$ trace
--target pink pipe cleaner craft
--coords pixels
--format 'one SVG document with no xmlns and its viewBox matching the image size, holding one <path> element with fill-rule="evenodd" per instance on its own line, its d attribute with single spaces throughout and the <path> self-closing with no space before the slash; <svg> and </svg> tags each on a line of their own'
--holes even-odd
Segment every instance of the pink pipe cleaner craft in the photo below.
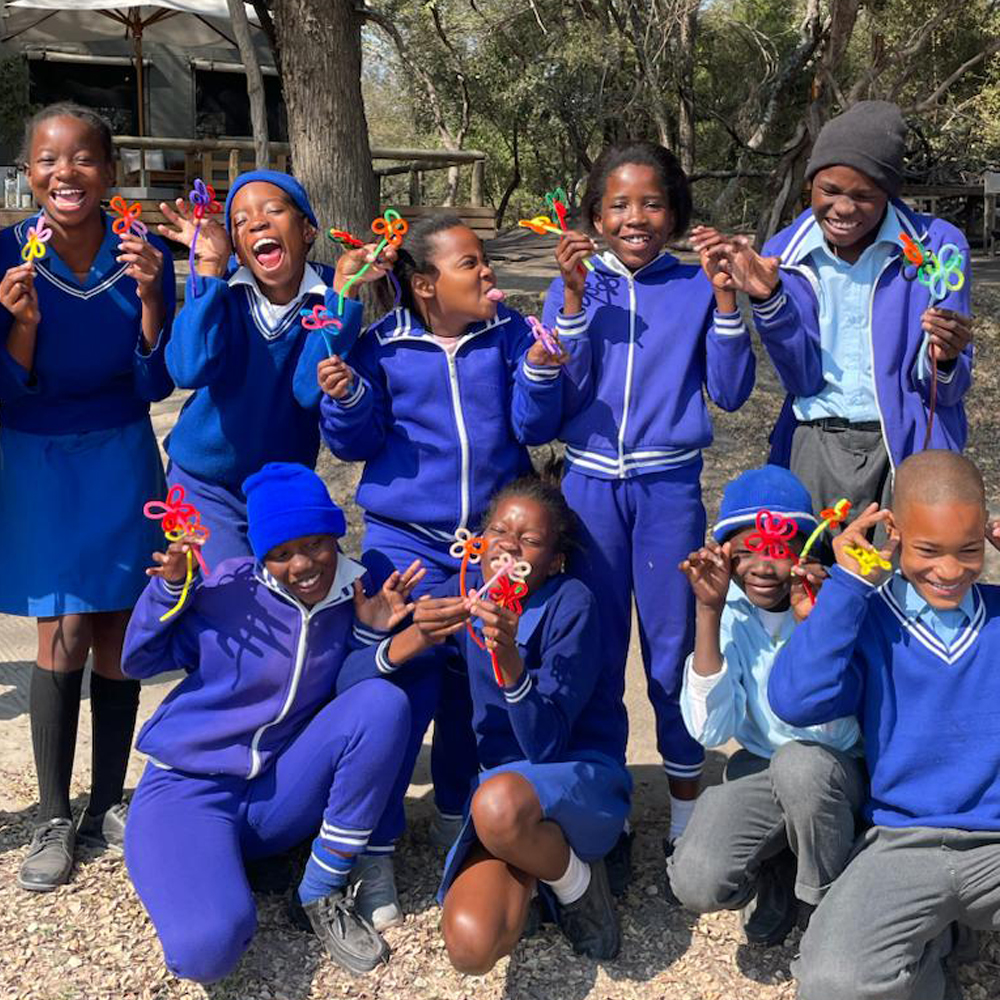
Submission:
<svg viewBox="0 0 1000 1000">
<path fill-rule="evenodd" d="M 342 328 L 341 321 L 332 316 L 323 304 L 317 304 L 312 309 L 304 308 L 300 309 L 301 324 L 304 329 L 311 331 L 319 331 L 323 337 L 329 355 L 333 355 L 334 351 L 332 337 L 337 335 L 327 332 L 330 327 L 334 327 L 338 333 Z"/>
<path fill-rule="evenodd" d="M 525 317 L 530 328 L 533 337 L 536 341 L 540 341 L 547 352 L 554 357 L 560 357 L 562 352 L 554 332 L 545 327 L 537 317 L 530 315 Z"/>
<path fill-rule="evenodd" d="M 194 296 L 198 297 L 200 293 L 199 277 L 196 272 L 196 247 L 202 223 L 206 215 L 217 214 L 221 212 L 221 206 L 216 199 L 215 189 L 198 178 L 194 180 L 193 188 L 189 194 L 189 200 L 193 208 L 193 214 L 196 220 L 195 232 L 191 243 L 189 255 L 189 264 Z"/>
<path fill-rule="evenodd" d="M 47 249 L 45 245 L 51 237 L 52 231 L 48 226 L 43 212 L 40 212 L 34 226 L 28 228 L 26 235 L 27 239 L 21 251 L 22 260 L 28 262 L 45 257 Z"/>
<path fill-rule="evenodd" d="M 200 514 L 195 506 L 185 500 L 186 494 L 183 485 L 175 484 L 168 491 L 166 501 L 150 500 L 143 507 L 144 516 L 152 520 L 160 520 L 165 537 L 172 542 L 187 538 L 193 541 L 186 555 L 187 570 L 182 592 L 175 606 L 162 616 L 159 621 L 164 621 L 173 616 L 184 603 L 193 579 L 193 566 L 192 551 L 206 577 L 209 571 L 200 550 L 200 543 L 210 538 L 211 530 L 200 522 Z"/>
</svg>

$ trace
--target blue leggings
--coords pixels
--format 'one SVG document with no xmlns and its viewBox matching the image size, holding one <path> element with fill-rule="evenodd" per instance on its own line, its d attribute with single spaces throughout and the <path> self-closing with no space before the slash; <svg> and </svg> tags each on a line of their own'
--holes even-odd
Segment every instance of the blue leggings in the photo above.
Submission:
<svg viewBox="0 0 1000 1000">
<path fill-rule="evenodd" d="M 478 770 L 477 748 L 472 725 L 472 703 L 464 661 L 450 650 L 441 647 L 433 657 L 421 657 L 420 665 L 405 666 L 393 676 L 393 681 L 406 691 L 411 707 L 411 731 L 395 788 L 389 798 L 386 812 L 371 838 L 369 851 L 386 853 L 405 828 L 404 798 L 424 736 L 432 718 L 435 724 L 431 761 L 436 806 L 443 815 L 460 818 Z M 449 555 L 450 542 L 437 541 L 400 526 L 367 516 L 362 561 L 369 572 L 373 586 L 380 586 L 394 569 L 403 570 L 416 558 L 421 559 L 427 572 L 413 596 L 432 592 L 458 572 L 461 563 Z"/>
<path fill-rule="evenodd" d="M 168 969 L 178 977 L 211 983 L 232 972 L 256 932 L 256 911 L 243 862 L 276 854 L 318 834 L 322 822 L 336 828 L 346 841 L 337 849 L 358 854 L 383 810 L 399 766 L 400 748 L 409 734 L 409 710 L 406 696 L 389 682 L 375 679 L 361 682 L 323 707 L 286 747 L 267 770 L 252 780 L 226 775 L 198 775 L 147 765 L 131 803 L 125 833 L 125 859 L 132 882 L 156 929 Z"/>
<path fill-rule="evenodd" d="M 632 595 L 636 603 L 641 650 L 649 697 L 655 713 L 658 750 L 669 778 L 697 779 L 704 761 L 704 750 L 686 731 L 679 705 L 684 663 L 694 643 L 694 613 L 692 592 L 678 565 L 691 551 L 705 543 L 706 518 L 700 491 L 701 461 L 679 468 L 623 480 L 602 480 L 570 470 L 563 479 L 563 494 L 584 525 L 585 554 L 574 562 L 573 569 L 598 597 L 604 659 L 617 681 L 619 697 L 624 695 L 626 663 L 631 629 Z"/>
</svg>

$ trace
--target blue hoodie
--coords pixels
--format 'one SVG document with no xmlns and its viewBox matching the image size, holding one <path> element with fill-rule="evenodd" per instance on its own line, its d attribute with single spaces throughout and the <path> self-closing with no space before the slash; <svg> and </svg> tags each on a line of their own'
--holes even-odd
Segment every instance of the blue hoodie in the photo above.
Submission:
<svg viewBox="0 0 1000 1000">
<path fill-rule="evenodd" d="M 577 472 L 599 478 L 624 479 L 694 462 L 712 439 L 712 429 L 703 391 L 724 410 L 735 411 L 748 399 L 755 381 L 755 363 L 750 337 L 739 313 L 713 313 L 713 288 L 698 265 L 684 264 L 665 252 L 633 274 L 610 251 L 592 259 L 595 269 L 586 278 L 582 313 L 570 317 L 561 313 L 565 291 L 560 277 L 549 288 L 544 309 L 544 323 L 556 326 L 572 355 L 567 371 L 567 418 L 558 436 L 566 443 L 566 464 Z"/>
<path fill-rule="evenodd" d="M 357 377 L 347 396 L 337 401 L 324 396 L 321 403 L 321 433 L 333 453 L 344 461 L 365 461 L 356 500 L 367 513 L 388 520 L 418 525 L 450 539 L 457 528 L 477 524 L 495 490 L 531 467 L 526 445 L 545 443 L 555 437 L 562 416 L 564 376 L 560 367 L 528 365 L 525 355 L 533 341 L 526 323 L 518 313 L 501 306 L 493 320 L 468 326 L 452 356 L 424 328 L 418 316 L 401 307 L 386 315 L 360 339 L 349 361 Z"/>
<path fill-rule="evenodd" d="M 921 282 L 904 280 L 900 267 L 906 263 L 900 247 L 886 262 L 871 291 L 869 330 L 876 403 L 888 454 L 893 467 L 921 447 L 926 429 L 930 381 L 916 377 L 918 356 L 925 341 L 920 318 L 930 304 L 929 291 Z M 810 209 L 763 247 L 763 255 L 780 257 L 780 284 L 770 299 L 753 305 L 754 322 L 788 396 L 771 435 L 772 450 L 769 462 L 789 465 L 792 437 L 797 423 L 792 407 L 794 397 L 816 395 L 825 385 L 818 316 L 819 289 L 816 276 L 800 251 L 805 237 L 818 225 Z M 928 447 L 961 451 L 966 443 L 967 425 L 963 399 L 971 384 L 973 349 L 971 343 L 956 361 L 940 366 L 935 423 Z M 937 305 L 967 314 L 971 313 L 971 278 L 968 243 L 962 233 L 946 221 L 912 212 L 902 201 L 891 201 L 906 232 L 936 253 L 948 242 L 956 245 L 965 258 L 965 283 L 959 291 L 951 293 Z"/>
</svg>

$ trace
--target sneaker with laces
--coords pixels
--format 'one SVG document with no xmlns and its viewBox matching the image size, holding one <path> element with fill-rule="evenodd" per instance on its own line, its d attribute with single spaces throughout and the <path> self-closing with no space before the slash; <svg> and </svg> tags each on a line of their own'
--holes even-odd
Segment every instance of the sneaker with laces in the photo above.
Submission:
<svg viewBox="0 0 1000 1000">
<path fill-rule="evenodd" d="M 620 925 L 603 860 L 590 862 L 591 878 L 587 890 L 579 899 L 569 904 L 558 904 L 558 920 L 560 928 L 577 953 L 599 960 L 610 960 L 617 956 L 620 946 Z"/>
<path fill-rule="evenodd" d="M 354 890 L 350 888 L 338 889 L 326 896 L 303 905 L 302 908 L 313 930 L 334 962 L 354 974 L 364 974 L 387 962 L 390 951 L 388 946 L 371 924 L 360 915 L 355 906 Z"/>
<path fill-rule="evenodd" d="M 77 830 L 77 838 L 83 845 L 103 851 L 111 851 L 119 854 L 123 853 L 125 827 L 127 816 L 127 805 L 122 802 L 112 806 L 102 814 L 94 816 L 87 809 L 81 816 Z"/>
<path fill-rule="evenodd" d="M 393 857 L 390 853 L 359 856 L 350 874 L 349 885 L 355 888 L 355 905 L 358 912 L 378 932 L 402 924 L 404 920 L 395 883 Z"/>
<path fill-rule="evenodd" d="M 445 815 L 436 811 L 429 829 L 429 841 L 436 847 L 445 852 L 449 850 L 461 832 L 464 822 L 464 817 L 458 816 Z"/>
<path fill-rule="evenodd" d="M 75 829 L 71 819 L 56 818 L 39 825 L 34 831 L 28 853 L 20 869 L 17 881 L 21 888 L 29 891 L 48 892 L 68 882 L 72 871 L 74 855 Z"/>
</svg>

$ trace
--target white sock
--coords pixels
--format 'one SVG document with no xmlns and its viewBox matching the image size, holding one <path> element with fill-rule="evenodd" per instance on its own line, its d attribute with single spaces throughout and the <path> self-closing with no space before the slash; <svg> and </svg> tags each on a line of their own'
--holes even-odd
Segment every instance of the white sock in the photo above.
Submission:
<svg viewBox="0 0 1000 1000">
<path fill-rule="evenodd" d="M 694 810 L 697 800 L 683 800 L 670 795 L 670 819 L 669 840 L 673 843 L 683 834 Z"/>
<path fill-rule="evenodd" d="M 560 878 L 551 881 L 543 880 L 552 890 L 561 904 L 567 905 L 581 898 L 589 886 L 591 877 L 590 865 L 580 860 L 570 846 L 569 853 L 569 860 L 566 870 Z"/>
</svg>

